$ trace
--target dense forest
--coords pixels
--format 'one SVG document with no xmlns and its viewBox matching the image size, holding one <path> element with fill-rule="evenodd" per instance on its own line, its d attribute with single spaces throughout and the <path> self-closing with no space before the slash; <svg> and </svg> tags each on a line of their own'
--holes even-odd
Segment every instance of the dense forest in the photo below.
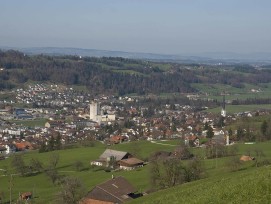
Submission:
<svg viewBox="0 0 271 204">
<path fill-rule="evenodd" d="M 142 95 L 148 93 L 160 93 L 164 92 L 169 93 L 177 92 L 182 93 L 187 93 L 196 92 L 190 83 L 204 83 L 213 84 L 218 83 L 230 85 L 234 87 L 241 88 L 244 83 L 256 84 L 261 83 L 266 83 L 271 81 L 271 70 L 267 68 L 263 69 L 256 69 L 250 66 L 242 65 L 227 67 L 204 65 L 204 69 L 202 65 L 187 65 L 172 63 L 166 69 L 163 63 L 159 63 L 115 57 L 106 57 L 100 58 L 72 56 L 49 56 L 41 55 L 29 56 L 17 51 L 9 50 L 11 51 L 0 51 L 0 68 L 2 68 L 0 74 L 0 90 L 7 89 L 11 89 L 19 86 L 28 81 L 35 81 L 56 83 L 60 83 L 70 85 L 85 85 L 91 93 L 109 93 L 122 95 L 132 93 L 136 93 Z"/>
</svg>

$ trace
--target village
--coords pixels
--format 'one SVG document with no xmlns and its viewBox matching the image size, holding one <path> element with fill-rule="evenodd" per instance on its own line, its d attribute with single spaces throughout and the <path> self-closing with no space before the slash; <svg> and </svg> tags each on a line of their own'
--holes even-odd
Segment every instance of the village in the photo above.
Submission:
<svg viewBox="0 0 271 204">
<path fill-rule="evenodd" d="M 56 85 L 35 84 L 29 85 L 27 89 L 18 89 L 14 91 L 15 99 L 0 101 L 0 161 L 21 153 L 37 150 L 41 153 L 49 151 L 64 149 L 75 144 L 79 144 L 86 147 L 91 147 L 97 142 L 102 143 L 107 147 L 101 155 L 89 161 L 89 165 L 99 168 L 103 168 L 106 172 L 112 172 L 112 178 L 97 185 L 83 197 L 80 203 L 92 203 L 97 200 L 123 203 L 147 193 L 138 192 L 130 182 L 122 176 L 114 177 L 114 171 L 131 171 L 147 165 L 151 159 L 151 155 L 147 158 L 139 158 L 136 152 L 121 151 L 112 149 L 112 146 L 143 140 L 148 141 L 158 145 L 165 141 L 176 140 L 185 146 L 179 145 L 170 152 L 161 150 L 155 153 L 155 157 L 159 158 L 187 160 L 193 157 L 188 148 L 204 148 L 214 145 L 226 146 L 233 145 L 236 140 L 224 126 L 242 117 L 252 117 L 256 114 L 260 115 L 269 114 L 265 111 L 248 112 L 231 115 L 226 115 L 225 98 L 221 108 L 221 114 L 215 114 L 204 111 L 198 111 L 199 107 L 194 107 L 190 105 L 170 104 L 162 104 L 156 107 L 145 104 L 136 97 L 127 97 L 102 96 L 90 99 L 90 95 L 85 93 L 76 91 L 72 88 Z M 33 198 L 33 192 L 24 192 L 19 195 L 19 200 L 29 200 Z M 186 95 L 191 100 L 197 100 L 190 95 Z M 78 160 L 76 165 L 82 164 Z M 220 156 L 216 150 L 216 156 Z M 212 158 L 213 154 L 207 157 Z"/>
<path fill-rule="evenodd" d="M 15 91 L 16 95 L 16 101 L 0 101 L 1 108 L 0 111 L 0 140 L 1 154 L 2 158 L 7 157 L 14 152 L 39 149 L 42 144 L 48 144 L 50 139 L 59 137 L 62 145 L 67 145 L 75 143 L 85 143 L 93 141 L 99 141 L 109 146 L 125 142 L 140 140 L 146 140 L 150 141 L 178 139 L 188 145 L 194 147 L 198 147 L 206 145 L 207 138 L 225 145 L 229 145 L 233 141 L 224 125 L 220 125 L 223 115 L 223 124 L 228 124 L 236 120 L 241 117 L 252 117 L 256 115 L 270 114 L 266 110 L 254 112 L 249 112 L 237 113 L 233 115 L 227 115 L 223 107 L 221 115 L 214 114 L 203 111 L 196 111 L 197 107 L 193 107 L 189 105 L 171 104 L 165 104 L 159 107 L 155 107 L 152 111 L 142 103 L 139 105 L 137 98 L 125 97 L 103 96 L 99 98 L 91 100 L 87 94 L 75 91 L 71 88 L 63 87 L 56 85 L 49 85 L 37 84 L 28 87 L 28 89 L 18 89 Z M 31 126 L 24 125 L 26 121 L 34 122 Z M 34 121 L 41 121 L 40 124 L 35 124 Z M 21 107 L 17 107 L 18 103 Z"/>
</svg>

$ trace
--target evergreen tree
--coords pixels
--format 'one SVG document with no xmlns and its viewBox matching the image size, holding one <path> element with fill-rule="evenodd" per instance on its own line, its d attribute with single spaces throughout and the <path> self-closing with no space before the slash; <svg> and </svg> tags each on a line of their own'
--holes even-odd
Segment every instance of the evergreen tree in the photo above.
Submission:
<svg viewBox="0 0 271 204">
<path fill-rule="evenodd" d="M 53 136 L 51 136 L 51 137 L 48 144 L 48 151 L 53 151 L 55 147 L 55 141 Z"/>
<path fill-rule="evenodd" d="M 209 125 L 207 132 L 207 136 L 206 134 L 207 138 L 212 138 L 214 135 L 213 128 L 210 126 Z"/>
<path fill-rule="evenodd" d="M 39 153 L 42 153 L 47 151 L 47 148 L 45 142 L 42 142 L 41 147 L 40 145 Z"/>
<path fill-rule="evenodd" d="M 261 132 L 264 137 L 266 137 L 267 133 L 267 131 L 268 125 L 266 120 L 264 120 L 261 126 Z"/>
<path fill-rule="evenodd" d="M 204 130 L 208 130 L 209 125 L 208 124 L 206 121 L 204 125 Z"/>
<path fill-rule="evenodd" d="M 230 138 L 231 140 L 233 136 L 233 132 L 231 128 L 228 130 L 229 139 Z"/>
<path fill-rule="evenodd" d="M 237 140 L 239 140 L 243 139 L 244 133 L 243 129 L 240 127 L 239 126 L 237 130 L 237 134 L 236 137 L 237 135 Z"/>
<path fill-rule="evenodd" d="M 61 136 L 59 132 L 55 141 L 55 148 L 56 150 L 60 150 L 62 145 L 61 140 Z"/>
</svg>

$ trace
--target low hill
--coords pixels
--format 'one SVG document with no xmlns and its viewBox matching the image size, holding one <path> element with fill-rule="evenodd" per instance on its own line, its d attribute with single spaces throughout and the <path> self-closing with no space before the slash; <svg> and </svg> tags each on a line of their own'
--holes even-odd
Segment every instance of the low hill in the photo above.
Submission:
<svg viewBox="0 0 271 204">
<path fill-rule="evenodd" d="M 28 55 L 14 50 L 4 51 L 0 51 L 0 91 L 5 90 L 10 90 L 14 88 L 23 87 L 31 82 L 61 84 L 71 86 L 79 86 L 94 96 L 98 94 L 121 95 L 133 94 L 134 95 L 142 95 L 168 93 L 183 96 L 188 94 L 204 101 L 215 100 L 213 101 L 221 100 L 221 92 L 226 92 L 226 100 L 236 105 L 259 104 L 270 104 L 271 98 L 270 85 L 271 77 L 271 71 L 269 66 L 263 66 L 259 68 L 248 64 L 236 65 L 218 65 L 204 64 L 166 63 L 116 57 L 84 57 L 76 55 L 59 56 L 39 55 Z"/>
<path fill-rule="evenodd" d="M 132 204 L 143 203 L 153 204 L 164 203 L 176 204 L 183 203 L 252 203 L 270 203 L 271 199 L 271 169 L 270 165 L 265 167 L 257 168 L 231 173 L 216 176 L 189 183 L 164 190 L 159 191 L 135 200 L 133 202 L 129 202 Z"/>
<path fill-rule="evenodd" d="M 94 94 L 117 94 L 122 95 L 132 93 L 143 94 L 147 93 L 178 92 L 182 92 L 186 93 L 195 91 L 189 84 L 198 79 L 188 70 L 184 69 L 173 73 L 174 65 L 166 63 L 159 63 L 115 57 L 104 57 L 100 58 L 90 57 L 70 56 L 49 56 L 41 55 L 29 56 L 17 51 L 10 50 L 5 52 L 0 51 L 0 90 L 4 90 L 19 87 L 30 81 L 36 81 L 40 83 L 46 82 L 69 85 L 79 85 L 87 87 L 88 91 Z"/>
</svg>

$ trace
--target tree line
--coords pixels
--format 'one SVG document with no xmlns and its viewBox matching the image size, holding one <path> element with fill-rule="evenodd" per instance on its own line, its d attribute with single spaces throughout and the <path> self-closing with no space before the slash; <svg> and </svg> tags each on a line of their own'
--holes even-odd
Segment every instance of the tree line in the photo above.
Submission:
<svg viewBox="0 0 271 204">
<path fill-rule="evenodd" d="M 6 69 L 1 71 L 0 80 L 0 89 L 7 89 L 12 88 L 19 84 L 26 82 L 29 80 L 38 81 L 42 82 L 47 81 L 54 83 L 61 83 L 69 85 L 74 85 L 78 84 L 87 86 L 91 92 L 98 93 L 117 93 L 120 95 L 131 93 L 135 93 L 142 94 L 152 92 L 152 93 L 167 92 L 190 92 L 194 90 L 189 84 L 191 81 L 185 74 L 185 72 L 178 74 L 159 72 L 155 69 L 151 69 L 145 68 L 142 61 L 128 60 L 121 58 L 85 58 L 82 60 L 73 56 L 54 57 L 41 55 L 35 56 L 28 56 L 16 51 L 9 51 L 5 52 L 0 52 L 0 66 Z M 135 71 L 131 73 L 122 72 L 121 69 Z M 127 63 L 134 63 L 135 65 L 131 66 Z"/>
<path fill-rule="evenodd" d="M 216 67 L 205 65 L 205 69 L 199 69 L 198 66 L 177 64 L 172 63 L 170 69 L 163 69 L 163 63 L 150 66 L 151 63 L 146 62 L 142 60 L 135 60 L 118 57 L 103 57 L 99 58 L 91 57 L 87 57 L 81 58 L 77 56 L 51 56 L 41 55 L 29 56 L 17 51 L 0 51 L 0 67 L 5 69 L 1 70 L 0 79 L 0 89 L 10 89 L 15 87 L 30 80 L 43 82 L 47 81 L 53 83 L 61 83 L 69 85 L 85 85 L 92 93 L 112 93 L 122 95 L 131 93 L 135 93 L 143 95 L 147 93 L 177 92 L 181 93 L 196 92 L 190 83 L 204 83 L 213 84 L 218 83 L 230 85 L 235 87 L 242 88 L 245 83 L 255 84 L 262 83 L 267 83 L 271 81 L 270 69 L 257 70 L 247 65 L 241 66 L 226 70 Z M 188 70 L 187 66 L 191 67 Z"/>
</svg>

